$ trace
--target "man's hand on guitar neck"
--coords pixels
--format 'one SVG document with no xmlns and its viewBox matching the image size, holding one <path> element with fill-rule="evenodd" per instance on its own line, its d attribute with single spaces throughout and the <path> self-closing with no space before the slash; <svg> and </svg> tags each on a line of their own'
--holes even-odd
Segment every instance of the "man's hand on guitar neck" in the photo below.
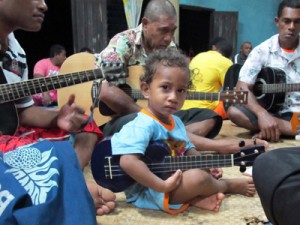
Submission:
<svg viewBox="0 0 300 225">
<path fill-rule="evenodd" d="M 275 118 L 266 111 L 264 112 L 259 113 L 258 118 L 258 124 L 260 131 L 256 136 L 258 138 L 271 141 L 272 142 L 276 142 L 279 140 L 280 136 L 280 132 L 278 124 Z"/>
</svg>

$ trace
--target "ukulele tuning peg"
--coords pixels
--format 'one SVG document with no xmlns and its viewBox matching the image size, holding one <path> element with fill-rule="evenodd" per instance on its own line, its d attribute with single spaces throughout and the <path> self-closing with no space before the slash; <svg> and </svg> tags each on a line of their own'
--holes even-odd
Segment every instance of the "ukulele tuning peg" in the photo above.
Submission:
<svg viewBox="0 0 300 225">
<path fill-rule="evenodd" d="M 246 166 L 241 165 L 240 168 L 240 172 L 243 173 L 246 171 Z"/>
</svg>

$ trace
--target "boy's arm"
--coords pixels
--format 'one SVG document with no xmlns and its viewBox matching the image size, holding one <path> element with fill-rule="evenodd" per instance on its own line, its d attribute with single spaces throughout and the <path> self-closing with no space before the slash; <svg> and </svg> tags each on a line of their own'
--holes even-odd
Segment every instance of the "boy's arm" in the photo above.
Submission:
<svg viewBox="0 0 300 225">
<path fill-rule="evenodd" d="M 120 165 L 123 170 L 131 177 L 137 182 L 142 185 L 150 188 L 156 191 L 161 192 L 169 192 L 176 188 L 180 182 L 181 178 L 181 171 L 178 171 L 165 181 L 160 178 L 150 171 L 146 164 L 141 160 L 141 155 L 139 154 L 125 154 L 127 155 L 122 155 L 120 158 Z"/>
</svg>

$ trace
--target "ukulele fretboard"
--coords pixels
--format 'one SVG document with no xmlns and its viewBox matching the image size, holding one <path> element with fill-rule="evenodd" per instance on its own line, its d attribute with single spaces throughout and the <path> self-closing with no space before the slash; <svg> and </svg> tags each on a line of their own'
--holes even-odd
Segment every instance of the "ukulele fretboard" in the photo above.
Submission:
<svg viewBox="0 0 300 225">
<path fill-rule="evenodd" d="M 175 156 L 166 156 L 163 164 L 165 167 L 167 171 L 174 171 L 178 169 L 185 170 L 193 169 L 198 168 L 204 169 L 211 168 L 215 168 L 230 167 L 234 166 L 234 155 L 232 154 L 203 154 L 205 155 L 197 156 L 183 156 L 179 157 Z"/>
</svg>

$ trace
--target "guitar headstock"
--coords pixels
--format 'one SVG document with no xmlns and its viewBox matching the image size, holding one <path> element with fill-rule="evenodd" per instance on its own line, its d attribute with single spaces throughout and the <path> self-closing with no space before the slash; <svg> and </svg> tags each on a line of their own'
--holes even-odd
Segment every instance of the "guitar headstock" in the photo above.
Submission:
<svg viewBox="0 0 300 225">
<path fill-rule="evenodd" d="M 234 165 L 239 166 L 240 166 L 241 173 L 248 166 L 252 166 L 256 157 L 265 152 L 265 146 L 261 145 L 257 145 L 252 147 L 246 148 L 241 149 L 240 152 L 234 154 Z"/>
<path fill-rule="evenodd" d="M 227 103 L 234 104 L 247 104 L 248 98 L 248 92 L 246 91 L 236 91 L 235 89 L 233 90 L 225 90 L 222 92 L 221 93 L 221 99 L 224 103 L 225 104 L 229 104 Z"/>
<path fill-rule="evenodd" d="M 128 71 L 126 65 L 123 63 L 101 63 L 101 68 L 103 75 L 106 79 L 106 80 L 110 82 L 113 81 L 118 82 L 118 81 L 128 77 Z"/>
</svg>

